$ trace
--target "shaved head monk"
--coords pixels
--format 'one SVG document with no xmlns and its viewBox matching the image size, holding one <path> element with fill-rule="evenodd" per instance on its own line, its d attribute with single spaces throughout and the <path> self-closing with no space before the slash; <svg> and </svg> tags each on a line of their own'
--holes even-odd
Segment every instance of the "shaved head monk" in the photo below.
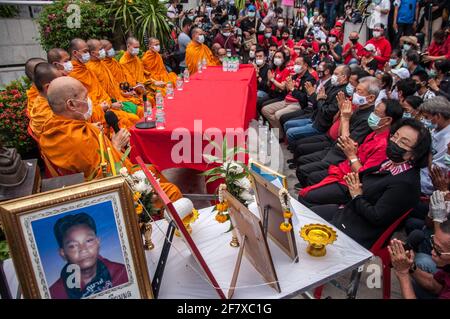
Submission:
<svg viewBox="0 0 450 319">
<path fill-rule="evenodd" d="M 27 97 L 27 109 L 28 115 L 35 100 L 39 95 L 39 92 L 36 87 L 34 83 L 34 70 L 37 64 L 44 62 L 47 62 L 42 58 L 31 58 L 26 61 L 25 66 L 25 74 L 27 77 L 32 83 L 30 89 L 26 91 Z"/>
<path fill-rule="evenodd" d="M 216 60 L 215 62 L 214 56 L 209 48 L 204 44 L 205 38 L 204 31 L 199 28 L 193 28 L 191 35 L 192 41 L 188 45 L 186 49 L 186 64 L 190 73 L 193 74 L 197 72 L 198 64 L 200 62 L 204 59 L 206 60 L 208 66 L 212 66 L 216 65 Z"/>
<path fill-rule="evenodd" d="M 101 158 L 99 152 L 100 145 L 98 140 L 100 131 L 98 127 L 87 121 L 91 113 L 92 107 L 85 87 L 77 80 L 70 77 L 59 77 L 51 82 L 47 92 L 48 100 L 54 114 L 50 120 L 46 122 L 45 128 L 40 138 L 41 150 L 45 158 L 53 165 L 66 171 L 77 173 L 82 172 L 87 180 L 91 177 L 102 177 L 100 165 Z M 105 136 L 105 149 L 110 146 L 114 162 L 119 162 L 123 155 L 121 151 L 128 143 L 130 135 L 126 129 L 121 129 L 118 133 L 113 135 L 111 140 Z M 161 186 L 173 202 L 183 196 L 177 187 L 169 182 L 158 172 L 154 168 L 150 167 L 160 181 Z M 131 162 L 126 158 L 124 164 L 130 173 L 133 172 Z"/>
<path fill-rule="evenodd" d="M 160 41 L 156 38 L 149 38 L 149 44 L 148 51 L 146 51 L 142 58 L 142 61 L 145 69 L 149 75 L 150 79 L 157 85 L 164 85 L 170 82 L 174 85 L 178 76 L 173 72 L 169 72 L 167 71 L 162 58 L 159 52 L 161 48 Z M 157 82 L 164 82 L 160 83 Z"/>
<path fill-rule="evenodd" d="M 119 102 L 112 103 L 111 98 L 102 86 L 97 77 L 92 71 L 87 68 L 86 64 L 90 61 L 91 57 L 87 43 L 83 40 L 78 38 L 72 40 L 70 44 L 70 52 L 72 59 L 73 71 L 68 75 L 80 81 L 89 92 L 89 96 L 92 100 L 94 107 L 94 121 L 104 123 L 104 115 L 100 110 L 104 112 L 111 108 L 119 119 L 120 126 L 127 128 L 131 127 L 140 119 L 136 114 L 128 113 L 122 110 L 122 104 Z"/>
<path fill-rule="evenodd" d="M 119 62 L 125 67 L 134 79 L 134 83 L 129 83 L 134 86 L 137 83 L 145 83 L 148 79 L 145 73 L 144 67 L 142 61 L 138 56 L 140 47 L 139 41 L 133 37 L 129 37 L 127 40 L 127 49 L 121 58 Z"/>
<path fill-rule="evenodd" d="M 58 48 L 54 48 L 50 50 L 49 50 L 47 54 L 47 62 L 54 65 L 61 73 L 62 75 L 67 76 L 73 69 L 73 67 L 70 56 L 64 49 Z"/>
<path fill-rule="evenodd" d="M 43 62 L 38 64 L 35 68 L 34 77 L 36 87 L 38 90 L 40 95 L 37 97 L 32 106 L 29 113 L 30 120 L 29 125 L 36 138 L 39 139 L 44 127 L 44 124 L 52 117 L 53 113 L 48 103 L 47 98 L 47 94 L 48 88 L 51 82 L 55 79 L 61 76 L 61 72 L 53 65 L 49 63 Z"/>
<path fill-rule="evenodd" d="M 120 83 L 126 82 L 133 86 L 135 81 L 131 75 L 125 67 L 118 62 L 115 58 L 116 53 L 111 42 L 107 40 L 100 40 L 101 44 L 106 53 L 106 56 L 104 60 L 104 64 L 108 67 L 115 79 Z"/>
<path fill-rule="evenodd" d="M 211 51 L 213 54 L 215 62 L 218 65 L 220 65 L 221 62 L 220 62 L 218 54 L 219 50 L 222 48 L 220 44 L 218 43 L 214 43 L 211 47 Z"/>
</svg>

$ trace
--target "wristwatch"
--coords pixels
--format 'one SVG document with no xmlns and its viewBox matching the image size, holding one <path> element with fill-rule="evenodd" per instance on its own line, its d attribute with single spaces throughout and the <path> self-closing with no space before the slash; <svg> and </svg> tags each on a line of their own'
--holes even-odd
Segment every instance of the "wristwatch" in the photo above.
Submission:
<svg viewBox="0 0 450 319">
<path fill-rule="evenodd" d="M 350 159 L 350 164 L 352 165 L 354 163 L 359 161 L 359 159 L 357 158 L 352 158 L 354 159 Z"/>
<path fill-rule="evenodd" d="M 412 262 L 414 263 L 410 266 L 409 273 L 412 274 L 417 270 L 417 266 L 415 262 Z"/>
</svg>

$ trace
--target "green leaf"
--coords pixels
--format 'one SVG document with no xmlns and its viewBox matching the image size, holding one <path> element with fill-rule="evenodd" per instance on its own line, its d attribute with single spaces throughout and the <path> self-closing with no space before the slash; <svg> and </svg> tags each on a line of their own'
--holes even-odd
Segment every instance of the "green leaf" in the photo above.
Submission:
<svg viewBox="0 0 450 319">
<path fill-rule="evenodd" d="M 119 172 L 122 167 L 121 163 L 117 162 L 114 163 L 115 167 L 117 176 L 118 175 L 121 173 Z"/>
<path fill-rule="evenodd" d="M 219 166 L 201 173 L 198 175 L 203 176 L 207 176 L 216 174 L 220 174 L 223 173 L 223 170 L 221 166 Z"/>
<path fill-rule="evenodd" d="M 120 160 L 121 163 L 123 164 L 127 158 L 131 151 L 131 147 L 132 146 L 128 147 L 122 156 Z"/>
<path fill-rule="evenodd" d="M 214 175 L 216 176 L 211 176 L 206 182 L 206 184 L 213 182 L 220 179 L 223 179 L 223 177 L 219 175 Z"/>
<path fill-rule="evenodd" d="M 203 154 L 203 157 L 210 162 L 216 163 L 220 161 L 221 160 L 217 157 L 209 154 Z"/>
<path fill-rule="evenodd" d="M 227 157 L 226 155 L 227 153 L 227 140 L 226 136 L 223 140 L 222 149 L 222 156 L 223 162 L 225 162 Z"/>
</svg>

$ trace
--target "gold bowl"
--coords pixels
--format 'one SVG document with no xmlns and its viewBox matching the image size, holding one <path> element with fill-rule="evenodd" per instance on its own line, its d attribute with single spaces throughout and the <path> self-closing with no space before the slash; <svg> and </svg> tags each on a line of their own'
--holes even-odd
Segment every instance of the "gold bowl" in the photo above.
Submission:
<svg viewBox="0 0 450 319">
<path fill-rule="evenodd" d="M 336 231 L 332 228 L 328 226 L 321 224 L 310 224 L 302 227 L 300 231 L 300 235 L 303 239 L 309 243 L 307 249 L 307 253 L 312 256 L 316 257 L 320 257 L 326 255 L 326 245 L 333 243 L 337 239 Z"/>
</svg>

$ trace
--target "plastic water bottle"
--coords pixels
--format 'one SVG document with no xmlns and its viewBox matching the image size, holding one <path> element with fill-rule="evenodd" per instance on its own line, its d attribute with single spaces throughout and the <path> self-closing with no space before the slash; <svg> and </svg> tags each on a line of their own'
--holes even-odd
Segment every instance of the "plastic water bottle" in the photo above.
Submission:
<svg viewBox="0 0 450 319">
<path fill-rule="evenodd" d="M 153 120 L 153 116 L 152 107 L 151 103 L 148 101 L 147 96 L 146 94 L 143 95 L 144 113 L 144 119 L 147 123 L 147 121 L 151 121 Z"/>
<path fill-rule="evenodd" d="M 202 68 L 205 69 L 207 68 L 207 63 L 206 58 L 203 58 L 202 61 Z"/>
<path fill-rule="evenodd" d="M 176 87 L 178 91 L 182 91 L 183 89 L 183 79 L 181 75 L 181 73 L 177 78 L 176 83 Z"/>
<path fill-rule="evenodd" d="M 227 67 L 228 72 L 233 72 L 234 66 L 234 59 L 235 58 L 231 57 L 229 58 L 228 59 L 228 69 Z"/>
<path fill-rule="evenodd" d="M 173 99 L 174 97 L 174 91 L 173 84 L 170 82 L 168 82 L 166 88 L 166 95 L 168 99 Z"/>
<path fill-rule="evenodd" d="M 159 108 L 159 107 L 163 108 L 164 106 L 164 101 L 163 96 L 160 90 L 157 90 L 155 98 L 156 103 L 156 107 Z"/>
<path fill-rule="evenodd" d="M 222 64 L 222 68 L 224 72 L 227 72 L 228 70 L 228 58 L 226 57 L 224 57 Z"/>
<path fill-rule="evenodd" d="M 198 73 L 202 73 L 202 61 L 199 61 L 197 64 L 197 69 Z"/>
<path fill-rule="evenodd" d="M 227 57 L 230 58 L 232 57 L 231 52 L 231 50 L 229 49 L 225 50 L 227 51 Z"/>
<path fill-rule="evenodd" d="M 163 109 L 164 108 L 158 107 L 156 111 L 155 117 L 156 121 L 156 129 L 162 130 L 160 129 L 165 129 L 165 113 Z"/>
<path fill-rule="evenodd" d="M 189 82 L 189 78 L 190 74 L 189 75 L 189 70 L 186 68 L 183 73 L 184 82 L 187 83 Z"/>
</svg>

